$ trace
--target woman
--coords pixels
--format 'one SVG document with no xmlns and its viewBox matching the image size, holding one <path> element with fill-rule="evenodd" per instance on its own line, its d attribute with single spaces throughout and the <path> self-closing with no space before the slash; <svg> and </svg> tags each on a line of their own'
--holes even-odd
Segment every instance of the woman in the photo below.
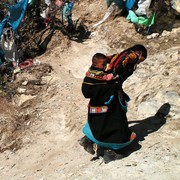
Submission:
<svg viewBox="0 0 180 180">
<path fill-rule="evenodd" d="M 86 76 L 83 81 L 82 88 L 82 92 L 85 97 L 90 99 L 88 107 L 88 120 L 86 124 L 83 129 L 83 133 L 86 135 L 80 140 L 80 145 L 82 145 L 86 151 L 92 154 L 95 154 L 94 148 L 94 144 L 103 149 L 103 153 L 102 155 L 105 163 L 118 159 L 122 158 L 121 154 L 116 153 L 116 151 L 125 147 L 130 144 L 135 137 L 135 133 L 131 132 L 131 131 L 128 127 L 128 123 L 126 114 L 127 110 L 127 106 L 126 104 L 129 100 L 128 95 L 123 91 L 122 86 L 123 82 L 130 76 L 132 75 L 136 68 L 137 64 L 143 62 L 147 57 L 147 52 L 146 48 L 142 45 L 137 44 L 125 50 L 119 54 L 112 55 L 107 57 L 110 63 L 107 69 L 106 68 L 106 73 L 112 73 L 114 77 L 120 77 L 118 78 L 113 78 L 109 81 L 103 79 L 99 79 L 95 76 L 90 76 L 86 72 Z"/>
</svg>

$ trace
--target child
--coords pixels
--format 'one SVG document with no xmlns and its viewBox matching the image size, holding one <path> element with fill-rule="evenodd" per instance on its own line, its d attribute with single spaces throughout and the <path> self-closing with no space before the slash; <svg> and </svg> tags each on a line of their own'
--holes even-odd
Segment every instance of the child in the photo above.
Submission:
<svg viewBox="0 0 180 180">
<path fill-rule="evenodd" d="M 109 61 L 109 59 L 103 54 L 101 53 L 97 53 L 93 56 L 92 60 L 92 64 L 87 73 L 86 72 L 86 76 L 100 80 L 105 80 L 109 81 L 117 78 L 119 76 L 113 77 L 113 74 L 111 73 L 108 74 L 106 71 L 107 65 Z"/>
</svg>

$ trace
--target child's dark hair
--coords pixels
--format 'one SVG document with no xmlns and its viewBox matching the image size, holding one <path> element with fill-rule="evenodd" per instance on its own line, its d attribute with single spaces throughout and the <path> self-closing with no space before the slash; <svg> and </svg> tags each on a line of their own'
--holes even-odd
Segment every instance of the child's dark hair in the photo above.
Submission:
<svg viewBox="0 0 180 180">
<path fill-rule="evenodd" d="M 107 57 L 105 57 L 107 56 L 101 53 L 97 53 L 93 55 L 95 56 L 92 57 L 92 64 L 93 66 L 97 65 L 99 59 L 103 59 L 107 61 L 108 61 Z"/>
</svg>

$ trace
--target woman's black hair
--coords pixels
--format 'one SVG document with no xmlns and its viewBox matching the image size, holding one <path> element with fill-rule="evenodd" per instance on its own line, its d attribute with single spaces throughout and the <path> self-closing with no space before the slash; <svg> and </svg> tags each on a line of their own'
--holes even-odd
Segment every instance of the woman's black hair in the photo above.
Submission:
<svg viewBox="0 0 180 180">
<path fill-rule="evenodd" d="M 121 54 L 125 52 L 133 50 L 134 51 L 142 51 L 142 55 L 146 60 L 147 56 L 147 50 L 144 45 L 138 44 L 135 45 L 127 49 L 122 52 L 121 53 Z"/>
</svg>

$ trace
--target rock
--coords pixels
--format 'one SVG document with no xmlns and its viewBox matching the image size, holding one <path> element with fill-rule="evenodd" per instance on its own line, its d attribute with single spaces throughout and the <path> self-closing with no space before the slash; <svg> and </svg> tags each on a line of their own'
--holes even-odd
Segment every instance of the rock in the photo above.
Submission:
<svg viewBox="0 0 180 180">
<path fill-rule="evenodd" d="M 15 104 L 17 104 L 19 106 L 23 104 L 23 103 L 36 97 L 34 94 L 34 96 L 32 95 L 26 95 L 22 94 L 19 96 L 16 95 L 14 100 Z"/>
<path fill-rule="evenodd" d="M 165 102 L 169 102 L 170 104 L 174 104 L 175 103 L 180 105 L 180 96 L 177 92 L 173 91 L 161 91 L 157 93 L 156 98 L 160 100 L 163 100 Z"/>
<path fill-rule="evenodd" d="M 52 77 L 50 76 L 43 76 L 41 79 L 41 84 L 46 84 L 50 83 L 50 82 L 52 79 Z"/>
<path fill-rule="evenodd" d="M 141 103 L 138 107 L 138 113 L 141 114 L 142 114 L 147 117 L 150 116 L 151 116 L 155 115 L 159 107 L 160 107 L 160 103 L 154 99 L 152 99 Z"/>
<path fill-rule="evenodd" d="M 17 92 L 21 94 L 22 94 L 26 92 L 26 89 L 18 87 Z"/>
<path fill-rule="evenodd" d="M 155 38 L 159 36 L 159 33 L 154 33 L 150 35 L 149 35 L 145 38 L 150 39 L 151 39 Z"/>
<path fill-rule="evenodd" d="M 26 86 L 28 84 L 28 80 L 27 80 L 23 82 L 22 85 Z"/>
<path fill-rule="evenodd" d="M 170 32 L 165 30 L 164 30 L 162 34 L 160 35 L 163 37 L 171 35 L 170 34 Z"/>
<path fill-rule="evenodd" d="M 176 14 L 179 15 L 180 15 L 180 1 L 178 0 L 171 0 L 171 5 L 173 9 L 174 9 Z"/>
</svg>

